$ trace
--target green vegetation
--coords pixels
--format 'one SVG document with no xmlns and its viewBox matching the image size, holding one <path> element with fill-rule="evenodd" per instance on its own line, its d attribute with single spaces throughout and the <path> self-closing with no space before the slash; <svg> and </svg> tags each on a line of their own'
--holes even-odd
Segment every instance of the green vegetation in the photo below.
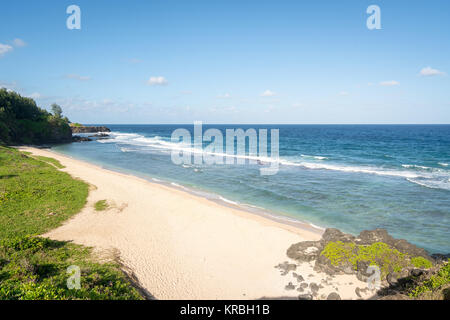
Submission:
<svg viewBox="0 0 450 320">
<path fill-rule="evenodd" d="M 57 105 L 52 105 L 53 115 L 45 110 L 38 107 L 33 99 L 20 96 L 16 93 L 0 87 L 0 145 L 19 144 L 35 144 L 70 141 L 71 139 L 71 130 L 69 126 L 69 120 L 62 117 L 62 109 Z"/>
<path fill-rule="evenodd" d="M 66 168 L 57 160 L 52 158 L 41 156 L 36 156 L 33 158 L 36 158 L 42 161 L 52 165 L 59 169 Z"/>
<path fill-rule="evenodd" d="M 99 200 L 101 201 L 97 201 L 94 206 L 96 211 L 103 211 L 107 209 L 108 208 L 108 204 L 106 200 Z"/>
<path fill-rule="evenodd" d="M 422 257 L 413 257 L 412 259 L 411 257 L 411 262 L 414 267 L 418 268 L 422 268 L 427 269 L 432 267 L 432 263 L 428 260 Z"/>
<path fill-rule="evenodd" d="M 0 299 L 141 299 L 139 293 L 129 283 L 121 271 L 117 263 L 108 263 L 102 264 L 95 261 L 89 248 L 65 242 L 51 240 L 36 236 L 56 227 L 79 211 L 85 205 L 88 192 L 88 187 L 86 183 L 72 178 L 66 173 L 57 170 L 54 166 L 57 160 L 51 161 L 46 158 L 33 158 L 12 148 L 0 147 Z M 73 264 L 81 268 L 81 289 L 67 289 L 67 279 L 71 276 L 67 272 L 67 268 Z"/>
<path fill-rule="evenodd" d="M 83 127 L 83 125 L 79 123 L 70 123 L 70 126 L 73 127 Z"/>
<path fill-rule="evenodd" d="M 81 210 L 85 204 L 88 193 L 88 188 L 87 184 L 79 180 L 72 179 L 68 174 L 57 170 L 51 165 L 43 162 L 21 153 L 15 149 L 0 147 L 0 192 L 2 203 L 0 210 L 0 238 L 7 238 L 32 234 L 41 234 L 60 225 L 65 220 Z"/>
<path fill-rule="evenodd" d="M 418 297 L 428 292 L 432 292 L 440 289 L 450 284 L 450 259 L 446 264 L 442 266 L 438 272 L 420 285 L 411 290 L 409 294 L 410 297 Z"/>
<path fill-rule="evenodd" d="M 357 270 L 358 262 L 362 261 L 367 262 L 371 265 L 377 265 L 380 269 L 382 276 L 386 276 L 390 272 L 400 272 L 403 268 L 414 265 L 415 266 L 419 265 L 424 268 L 430 267 L 432 266 L 431 262 L 421 257 L 413 257 L 412 259 L 406 254 L 404 254 L 384 243 L 380 242 L 374 243 L 370 245 L 359 245 L 352 243 L 344 243 L 340 241 L 329 242 L 321 253 L 323 255 L 329 259 L 332 265 L 337 266 L 348 263 L 350 263 L 354 270 Z"/>
</svg>

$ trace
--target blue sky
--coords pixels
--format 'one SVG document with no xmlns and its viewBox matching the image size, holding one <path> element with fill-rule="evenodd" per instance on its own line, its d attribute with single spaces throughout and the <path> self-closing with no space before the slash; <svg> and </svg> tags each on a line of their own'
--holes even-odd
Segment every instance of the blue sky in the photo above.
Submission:
<svg viewBox="0 0 450 320">
<path fill-rule="evenodd" d="M 27 1 L 17 0 L 3 3 L 0 13 L 0 85 L 34 98 L 41 107 L 48 108 L 54 101 L 62 106 L 65 114 L 73 121 L 85 123 L 190 123 L 195 120 L 215 123 L 450 123 L 450 2 L 446 0 L 426 1 L 389 0 L 293 1 L 193 1 L 118 1 L 89 0 Z M 81 8 L 81 30 L 69 30 L 66 26 L 66 8 L 73 3 Z M 369 30 L 366 26 L 367 6 L 377 4 L 381 10 L 381 30 Z"/>
</svg>

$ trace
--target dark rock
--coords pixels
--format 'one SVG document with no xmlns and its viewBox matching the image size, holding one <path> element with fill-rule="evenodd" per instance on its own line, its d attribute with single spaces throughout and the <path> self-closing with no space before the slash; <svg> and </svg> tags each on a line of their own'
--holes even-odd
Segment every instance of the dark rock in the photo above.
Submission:
<svg viewBox="0 0 450 320">
<path fill-rule="evenodd" d="M 286 260 L 285 262 L 274 267 L 281 269 L 281 275 L 285 275 L 291 271 L 296 270 L 297 265 L 295 264 L 289 264 Z"/>
<path fill-rule="evenodd" d="M 399 272 L 390 272 L 386 277 L 387 282 L 392 286 L 403 285 L 410 281 L 409 277 L 408 277 L 410 273 L 409 270 L 405 269 Z"/>
<path fill-rule="evenodd" d="M 346 234 L 337 229 L 333 228 L 327 228 L 322 236 L 322 241 L 327 242 L 333 242 L 337 241 L 348 242 L 353 242 L 355 239 L 355 237 L 349 234 Z"/>
<path fill-rule="evenodd" d="M 298 282 L 303 282 L 304 280 L 303 276 L 296 274 L 298 273 L 293 272 L 293 277 L 297 279 Z"/>
<path fill-rule="evenodd" d="M 289 284 L 285 286 L 285 290 L 294 290 L 295 288 L 295 286 L 291 283 L 293 282 L 289 282 Z"/>
<path fill-rule="evenodd" d="M 106 138 L 111 136 L 105 133 L 96 133 L 98 134 L 88 136 L 88 137 L 101 138 Z"/>
<path fill-rule="evenodd" d="M 418 269 L 413 269 L 410 271 L 410 275 L 416 277 L 421 276 L 424 272 L 424 270 Z"/>
<path fill-rule="evenodd" d="M 298 299 L 301 300 L 312 300 L 313 298 L 314 297 L 310 294 L 302 294 L 298 296 Z"/>
<path fill-rule="evenodd" d="M 87 137 L 75 136 L 72 137 L 72 142 L 82 142 L 91 141 L 93 140 Z"/>
<path fill-rule="evenodd" d="M 386 279 L 389 284 L 389 285 L 393 286 L 397 286 L 398 284 L 398 275 L 395 273 L 389 273 L 386 277 Z"/>
<path fill-rule="evenodd" d="M 299 292 L 304 292 L 304 288 L 300 287 L 298 287 L 297 290 Z"/>
<path fill-rule="evenodd" d="M 356 240 L 356 243 L 365 245 L 369 245 L 377 242 L 381 242 L 385 243 L 403 253 L 409 254 L 411 257 L 420 256 L 431 261 L 435 260 L 427 253 L 425 249 L 420 248 L 414 245 L 403 239 L 396 239 L 391 236 L 385 229 L 376 229 L 374 230 L 366 230 L 362 231 Z"/>
<path fill-rule="evenodd" d="M 323 249 L 322 245 L 320 241 L 305 241 L 303 242 L 297 243 L 290 246 L 287 251 L 287 256 L 292 259 L 296 260 L 300 262 L 309 262 L 315 260 Z"/>
<path fill-rule="evenodd" d="M 403 239 L 397 240 L 394 239 L 393 243 L 387 243 L 399 251 L 403 253 L 409 254 L 411 257 L 420 256 L 430 261 L 434 261 L 434 259 L 429 255 L 425 249 L 421 248 L 418 247 L 410 243 Z"/>
<path fill-rule="evenodd" d="M 309 286 L 311 290 L 313 293 L 317 293 L 319 290 L 319 286 L 315 283 L 310 283 Z"/>
<path fill-rule="evenodd" d="M 367 281 L 369 277 L 373 274 L 373 270 L 371 273 L 367 272 L 367 270 L 370 264 L 368 261 L 358 261 L 357 266 L 357 273 L 356 275 L 358 280 L 365 282 Z"/>
<path fill-rule="evenodd" d="M 442 264 L 440 263 L 447 262 L 449 258 L 450 260 L 450 253 L 448 254 L 443 254 L 435 253 L 437 254 L 432 254 L 431 256 L 437 264 Z"/>
<path fill-rule="evenodd" d="M 450 288 L 445 288 L 447 289 L 444 289 L 442 293 L 443 293 L 443 299 L 446 300 L 450 300 Z"/>
<path fill-rule="evenodd" d="M 334 292 L 333 292 L 329 294 L 327 298 L 327 300 L 341 300 L 341 299 L 340 295 Z"/>
<path fill-rule="evenodd" d="M 355 290 L 356 295 L 360 298 L 362 297 L 361 294 L 361 290 L 358 286 Z"/>
<path fill-rule="evenodd" d="M 300 284 L 300 287 L 305 289 L 306 287 L 307 289 L 308 285 L 307 283 L 304 283 Z"/>
<path fill-rule="evenodd" d="M 384 243 L 392 242 L 392 240 L 394 240 L 388 233 L 385 229 L 377 229 L 373 230 L 365 230 L 360 233 L 356 241 L 360 244 L 369 245 L 376 242 L 386 242 Z"/>
<path fill-rule="evenodd" d="M 109 132 L 112 131 L 108 128 L 104 126 L 71 126 L 72 133 L 90 133 L 105 132 Z"/>
</svg>

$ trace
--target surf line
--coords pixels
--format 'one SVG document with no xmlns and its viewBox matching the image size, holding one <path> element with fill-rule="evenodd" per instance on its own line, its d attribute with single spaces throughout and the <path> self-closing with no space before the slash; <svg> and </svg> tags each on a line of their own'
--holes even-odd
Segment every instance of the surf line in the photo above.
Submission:
<svg viewBox="0 0 450 320">
<path fill-rule="evenodd" d="M 224 151 L 224 137 L 221 130 L 213 128 L 208 129 L 203 134 L 202 121 L 194 121 L 194 135 L 193 142 L 190 131 L 184 128 L 179 128 L 173 131 L 171 137 L 171 142 L 175 144 L 183 143 L 191 146 L 190 148 L 172 149 L 171 156 L 172 163 L 179 165 L 183 164 L 187 165 L 198 164 L 196 165 L 206 164 L 210 165 L 215 164 L 244 164 L 246 163 L 263 165 L 263 162 L 267 162 L 269 166 L 260 168 L 260 175 L 273 175 L 277 173 L 279 168 L 279 129 L 270 129 L 270 156 L 268 156 L 268 129 L 259 129 L 258 133 L 253 127 L 246 130 L 240 129 L 225 129 L 226 153 Z M 210 143 L 203 148 L 203 142 L 208 142 Z M 246 142 L 248 139 L 248 149 Z"/>
</svg>

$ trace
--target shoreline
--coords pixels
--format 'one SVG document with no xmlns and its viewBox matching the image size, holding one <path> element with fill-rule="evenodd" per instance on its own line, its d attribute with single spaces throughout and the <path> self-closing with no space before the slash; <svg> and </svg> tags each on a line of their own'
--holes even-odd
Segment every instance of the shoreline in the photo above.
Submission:
<svg viewBox="0 0 450 320">
<path fill-rule="evenodd" d="M 285 272 L 282 266 L 293 262 L 286 255 L 286 251 L 292 244 L 302 241 L 313 241 L 321 239 L 321 234 L 315 230 L 279 222 L 232 205 L 228 206 L 173 187 L 160 184 L 135 176 L 107 169 L 48 150 L 19 146 L 19 150 L 54 158 L 66 167 L 61 170 L 90 184 L 91 188 L 86 205 L 83 210 L 59 227 L 43 235 L 56 240 L 69 241 L 92 247 L 101 254 L 118 255 L 126 270 L 131 270 L 141 286 L 157 299 L 296 299 L 300 293 L 290 287 L 296 282 L 296 274 L 301 274 L 312 283 L 322 283 L 327 276 L 314 271 L 311 263 L 296 266 L 295 273 Z M 322 286 L 321 293 L 325 295 L 338 289 L 342 299 L 359 299 L 354 289 L 367 285 L 352 275 L 334 276 L 332 283 Z M 93 205 L 100 200 L 107 200 L 109 207 L 106 211 L 96 212 Z"/>
<path fill-rule="evenodd" d="M 237 202 L 228 199 L 219 194 L 205 190 L 196 189 L 195 187 L 188 187 L 181 185 L 177 182 L 168 181 L 166 180 L 149 176 L 147 177 L 127 172 L 118 167 L 113 168 L 90 162 L 88 160 L 80 159 L 53 150 L 51 147 L 47 148 L 42 148 L 32 147 L 38 149 L 47 151 L 58 156 L 66 157 L 72 160 L 79 161 L 97 168 L 101 170 L 105 170 L 131 177 L 141 179 L 149 183 L 163 186 L 167 188 L 187 193 L 193 196 L 202 198 L 206 200 L 214 202 L 221 206 L 237 210 L 244 211 L 252 215 L 258 216 L 264 219 L 267 219 L 280 224 L 295 228 L 314 233 L 320 236 L 322 235 L 326 228 L 324 227 L 317 226 L 307 221 L 300 220 L 292 217 L 273 212 L 268 209 L 252 205 Z"/>
</svg>

